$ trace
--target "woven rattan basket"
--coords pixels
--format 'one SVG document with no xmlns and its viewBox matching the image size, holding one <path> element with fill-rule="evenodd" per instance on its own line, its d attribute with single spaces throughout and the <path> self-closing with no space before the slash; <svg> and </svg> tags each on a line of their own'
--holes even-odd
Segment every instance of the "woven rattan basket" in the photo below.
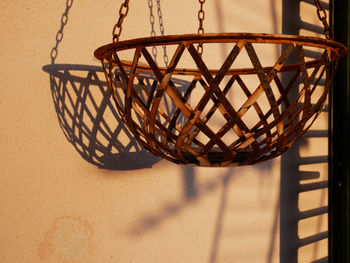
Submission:
<svg viewBox="0 0 350 263">
<path fill-rule="evenodd" d="M 268 160 L 279 155 L 288 149 L 299 136 L 303 135 L 323 109 L 332 80 L 332 72 L 338 59 L 345 54 L 346 48 L 341 44 L 331 40 L 311 37 L 241 33 L 223 33 L 215 34 L 173 35 L 130 40 L 114 43 L 98 48 L 95 52 L 95 56 L 102 61 L 108 84 L 120 116 L 133 134 L 144 147 L 157 156 L 179 164 L 206 166 L 235 166 L 253 164 Z M 211 68 L 205 56 L 201 56 L 196 47 L 199 43 L 205 47 L 205 55 L 215 51 L 215 46 L 224 44 L 229 48 L 229 52 L 222 65 L 216 68 Z M 158 65 L 152 55 L 151 49 L 158 46 L 172 50 L 169 65 L 164 67 Z M 279 58 L 274 62 L 265 62 L 258 54 L 261 46 L 281 51 Z M 309 60 L 305 55 L 311 48 L 317 56 Z M 249 65 L 242 67 L 239 62 L 243 58 L 249 61 Z M 233 104 L 236 94 L 241 94 L 238 104 Z M 125 53 L 130 56 L 128 61 L 124 60 Z M 249 78 L 254 78 L 258 81 L 252 84 Z M 153 80 L 145 81 L 145 75 Z M 219 117 L 220 121 L 215 122 L 214 117 Z"/>
</svg>

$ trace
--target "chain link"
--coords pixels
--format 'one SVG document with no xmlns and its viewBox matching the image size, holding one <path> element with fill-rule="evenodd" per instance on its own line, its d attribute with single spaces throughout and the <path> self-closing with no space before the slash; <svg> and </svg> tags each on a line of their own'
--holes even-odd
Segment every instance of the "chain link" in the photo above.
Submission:
<svg viewBox="0 0 350 263">
<path fill-rule="evenodd" d="M 160 3 L 160 0 L 156 0 L 157 4 L 157 12 L 159 20 L 160 33 L 163 37 L 165 33 L 163 19 Z M 168 63 L 169 61 L 166 49 L 166 45 L 162 45 L 163 50 L 163 54 L 165 66 L 168 66 Z"/>
<path fill-rule="evenodd" d="M 163 19 L 162 14 L 160 3 L 160 0 L 156 0 L 157 4 L 157 12 L 159 20 L 160 31 L 161 35 L 164 35 L 165 30 L 164 29 Z"/>
<path fill-rule="evenodd" d="M 113 42 L 119 42 L 119 40 L 122 30 L 122 26 L 123 22 L 129 11 L 129 1 L 131 0 L 125 0 L 125 2 L 120 6 L 119 13 L 119 17 L 118 21 L 115 25 L 113 29 L 112 35 L 113 37 Z"/>
<path fill-rule="evenodd" d="M 151 33 L 151 37 L 152 37 L 156 36 L 155 27 L 155 18 L 153 14 L 153 0 L 148 0 L 148 6 L 150 10 L 150 15 Z M 160 0 L 156 0 L 157 4 L 157 13 L 159 20 L 160 34 L 163 36 L 165 32 L 161 8 L 160 4 Z M 168 60 L 169 62 L 168 56 L 166 50 L 166 45 L 162 45 L 163 50 L 164 54 L 163 56 L 165 65 L 168 66 Z M 155 62 L 157 58 L 157 50 L 156 46 L 153 46 L 152 49 L 152 54 L 154 58 Z"/>
<path fill-rule="evenodd" d="M 73 2 L 73 0 L 67 0 L 66 3 L 66 8 L 61 18 L 61 26 L 56 35 L 56 43 L 54 47 L 52 49 L 50 55 L 52 65 L 53 64 L 54 64 L 58 54 L 58 46 L 61 41 L 62 41 L 63 37 L 63 32 L 64 28 L 68 22 L 68 15 L 69 11 L 72 6 Z"/>
<path fill-rule="evenodd" d="M 205 0 L 199 0 L 200 8 L 200 9 L 198 13 L 198 19 L 199 23 L 198 34 L 204 34 L 204 28 L 203 24 L 205 17 L 204 6 Z M 197 47 L 197 52 L 198 52 L 201 57 L 203 53 L 203 43 L 199 43 Z"/>
<path fill-rule="evenodd" d="M 150 12 L 150 18 L 149 18 L 151 26 L 151 37 L 155 37 L 156 35 L 154 24 L 155 24 L 155 19 L 153 13 L 153 0 L 148 0 L 148 5 Z M 152 48 L 152 54 L 155 61 L 156 63 L 157 57 L 157 49 L 154 45 Z"/>
<path fill-rule="evenodd" d="M 333 31 L 332 30 L 327 21 L 327 15 L 325 10 L 322 6 L 319 0 L 314 0 L 317 10 L 317 14 L 319 19 L 322 23 L 324 27 L 324 33 L 326 38 L 329 39 L 333 39 L 334 37 Z"/>
</svg>

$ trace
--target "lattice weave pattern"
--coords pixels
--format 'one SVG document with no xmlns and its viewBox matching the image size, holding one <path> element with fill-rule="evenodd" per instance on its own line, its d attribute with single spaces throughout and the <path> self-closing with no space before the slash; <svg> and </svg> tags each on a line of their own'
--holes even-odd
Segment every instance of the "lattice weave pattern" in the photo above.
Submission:
<svg viewBox="0 0 350 263">
<path fill-rule="evenodd" d="M 139 41 L 126 41 L 100 48 L 94 53 L 102 62 L 110 89 L 117 108 L 120 115 L 132 133 L 145 148 L 156 155 L 176 163 L 205 166 L 233 166 L 253 164 L 267 160 L 279 155 L 288 149 L 297 138 L 303 135 L 323 109 L 331 82 L 332 61 L 336 61 L 346 50 L 335 42 L 327 40 L 316 40 L 312 38 L 285 37 L 270 35 L 235 34 L 219 35 L 212 34 L 200 39 L 193 35 L 159 37 L 146 39 Z M 220 69 L 210 70 L 194 46 L 200 43 L 218 43 L 230 43 L 231 50 Z M 256 52 L 256 46 L 262 43 L 274 45 L 283 44 L 283 52 L 274 64 L 264 68 Z M 175 51 L 168 67 L 161 67 L 156 64 L 149 51 L 149 46 L 174 45 Z M 249 68 L 238 68 L 235 62 L 238 56 L 243 56 L 243 51 L 253 66 Z M 185 53 L 192 59 L 196 68 L 192 69 L 180 69 L 179 65 Z M 307 61 L 305 54 L 305 46 L 316 46 L 320 51 L 316 58 Z M 238 92 L 237 88 L 245 96 L 238 107 L 231 103 L 228 94 Z M 118 53 L 123 50 L 133 50 L 134 54 L 132 62 L 124 62 Z M 246 76 L 256 76 L 259 83 L 252 88 L 246 80 Z M 212 125 L 214 116 L 218 116 L 223 120 L 218 127 Z M 264 109 L 261 103 L 262 97 L 268 103 L 268 110 Z M 181 81 L 174 76 L 187 76 L 190 81 Z M 287 62 L 295 57 L 292 65 Z M 141 64 L 141 58 L 147 62 Z M 245 118 L 249 115 L 255 118 Z"/>
</svg>

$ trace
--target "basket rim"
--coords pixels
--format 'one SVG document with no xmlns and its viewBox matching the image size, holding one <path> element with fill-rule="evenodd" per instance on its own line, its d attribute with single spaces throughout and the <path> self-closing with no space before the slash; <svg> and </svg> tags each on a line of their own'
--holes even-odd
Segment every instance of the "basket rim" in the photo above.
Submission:
<svg viewBox="0 0 350 263">
<path fill-rule="evenodd" d="M 226 75 L 245 75 L 256 74 L 257 70 L 253 67 L 249 68 L 237 68 L 229 69 L 226 73 Z M 189 68 L 183 68 L 177 67 L 173 69 L 173 75 L 197 75 L 201 73 L 201 69 Z M 153 74 L 154 72 L 150 66 L 139 62 L 136 68 L 138 72 L 148 73 Z M 301 65 L 295 64 L 284 65 L 280 70 L 280 72 L 286 72 L 295 71 L 299 69 Z M 305 63 L 307 69 L 309 68 L 313 68 L 319 63 L 320 63 L 320 59 L 315 59 Z M 132 61 L 122 60 L 121 62 L 124 69 L 131 70 L 132 68 Z M 163 66 L 158 66 L 159 71 L 163 73 L 164 75 L 167 70 L 167 67 Z M 208 71 L 212 74 L 216 75 L 219 71 L 219 69 L 215 69 L 209 68 Z M 264 72 L 269 72 L 274 68 L 271 66 L 267 67 L 262 68 Z M 329 62 L 326 61 L 321 63 L 323 65 Z M 112 64 L 118 65 L 112 60 Z"/>
<path fill-rule="evenodd" d="M 106 54 L 112 51 L 120 51 L 138 47 L 139 46 L 147 46 L 170 45 L 178 44 L 182 42 L 207 43 L 234 43 L 243 40 L 252 43 L 286 44 L 293 43 L 300 45 L 330 49 L 335 53 L 335 57 L 339 58 L 345 55 L 347 51 L 347 46 L 335 41 L 317 37 L 294 35 L 284 35 L 260 33 L 206 33 L 204 34 L 192 34 L 170 35 L 150 37 L 138 38 L 126 40 L 101 46 L 95 50 L 94 54 L 97 59 L 102 60 Z"/>
</svg>

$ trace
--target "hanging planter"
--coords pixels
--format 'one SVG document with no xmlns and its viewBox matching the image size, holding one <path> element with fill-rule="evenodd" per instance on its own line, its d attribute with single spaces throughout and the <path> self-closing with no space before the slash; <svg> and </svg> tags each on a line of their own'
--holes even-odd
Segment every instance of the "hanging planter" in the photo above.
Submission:
<svg viewBox="0 0 350 263">
<path fill-rule="evenodd" d="M 332 32 L 326 21 L 325 11 L 316 0 L 317 12 L 325 27 L 326 39 L 311 37 L 247 33 L 232 33 L 204 34 L 203 26 L 204 14 L 203 8 L 204 0 L 200 0 L 201 8 L 198 14 L 199 26 L 198 34 L 174 35 L 119 41 L 123 21 L 129 10 L 129 1 L 125 0 L 120 9 L 120 18 L 113 30 L 113 43 L 100 47 L 95 51 L 95 55 L 102 63 L 110 90 L 121 118 L 133 134 L 144 147 L 157 156 L 179 164 L 206 166 L 235 166 L 253 164 L 265 161 L 280 155 L 290 147 L 298 137 L 305 133 L 324 107 L 337 61 L 346 53 L 346 47 L 332 40 Z M 211 68 L 202 54 L 204 49 L 210 54 L 210 49 L 223 42 L 229 46 L 230 51 L 220 68 Z M 174 51 L 168 66 L 159 66 L 149 50 L 158 46 Z M 260 46 L 283 50 L 278 59 L 266 67 L 258 54 Z M 243 98 L 238 105 L 232 105 L 229 94 L 243 94 Z M 305 53 L 311 49 L 320 55 L 311 59 L 306 58 Z M 241 67 L 239 61 L 243 58 L 249 61 L 250 66 Z M 132 52 L 132 58 L 127 62 L 122 56 L 128 52 Z M 144 82 L 144 75 L 153 76 L 153 82 Z M 181 75 L 187 80 L 186 85 L 178 80 Z M 255 78 L 258 82 L 252 86 L 249 78 Z M 191 61 L 191 67 L 181 66 Z M 220 122 L 212 121 L 219 116 Z"/>
</svg>

